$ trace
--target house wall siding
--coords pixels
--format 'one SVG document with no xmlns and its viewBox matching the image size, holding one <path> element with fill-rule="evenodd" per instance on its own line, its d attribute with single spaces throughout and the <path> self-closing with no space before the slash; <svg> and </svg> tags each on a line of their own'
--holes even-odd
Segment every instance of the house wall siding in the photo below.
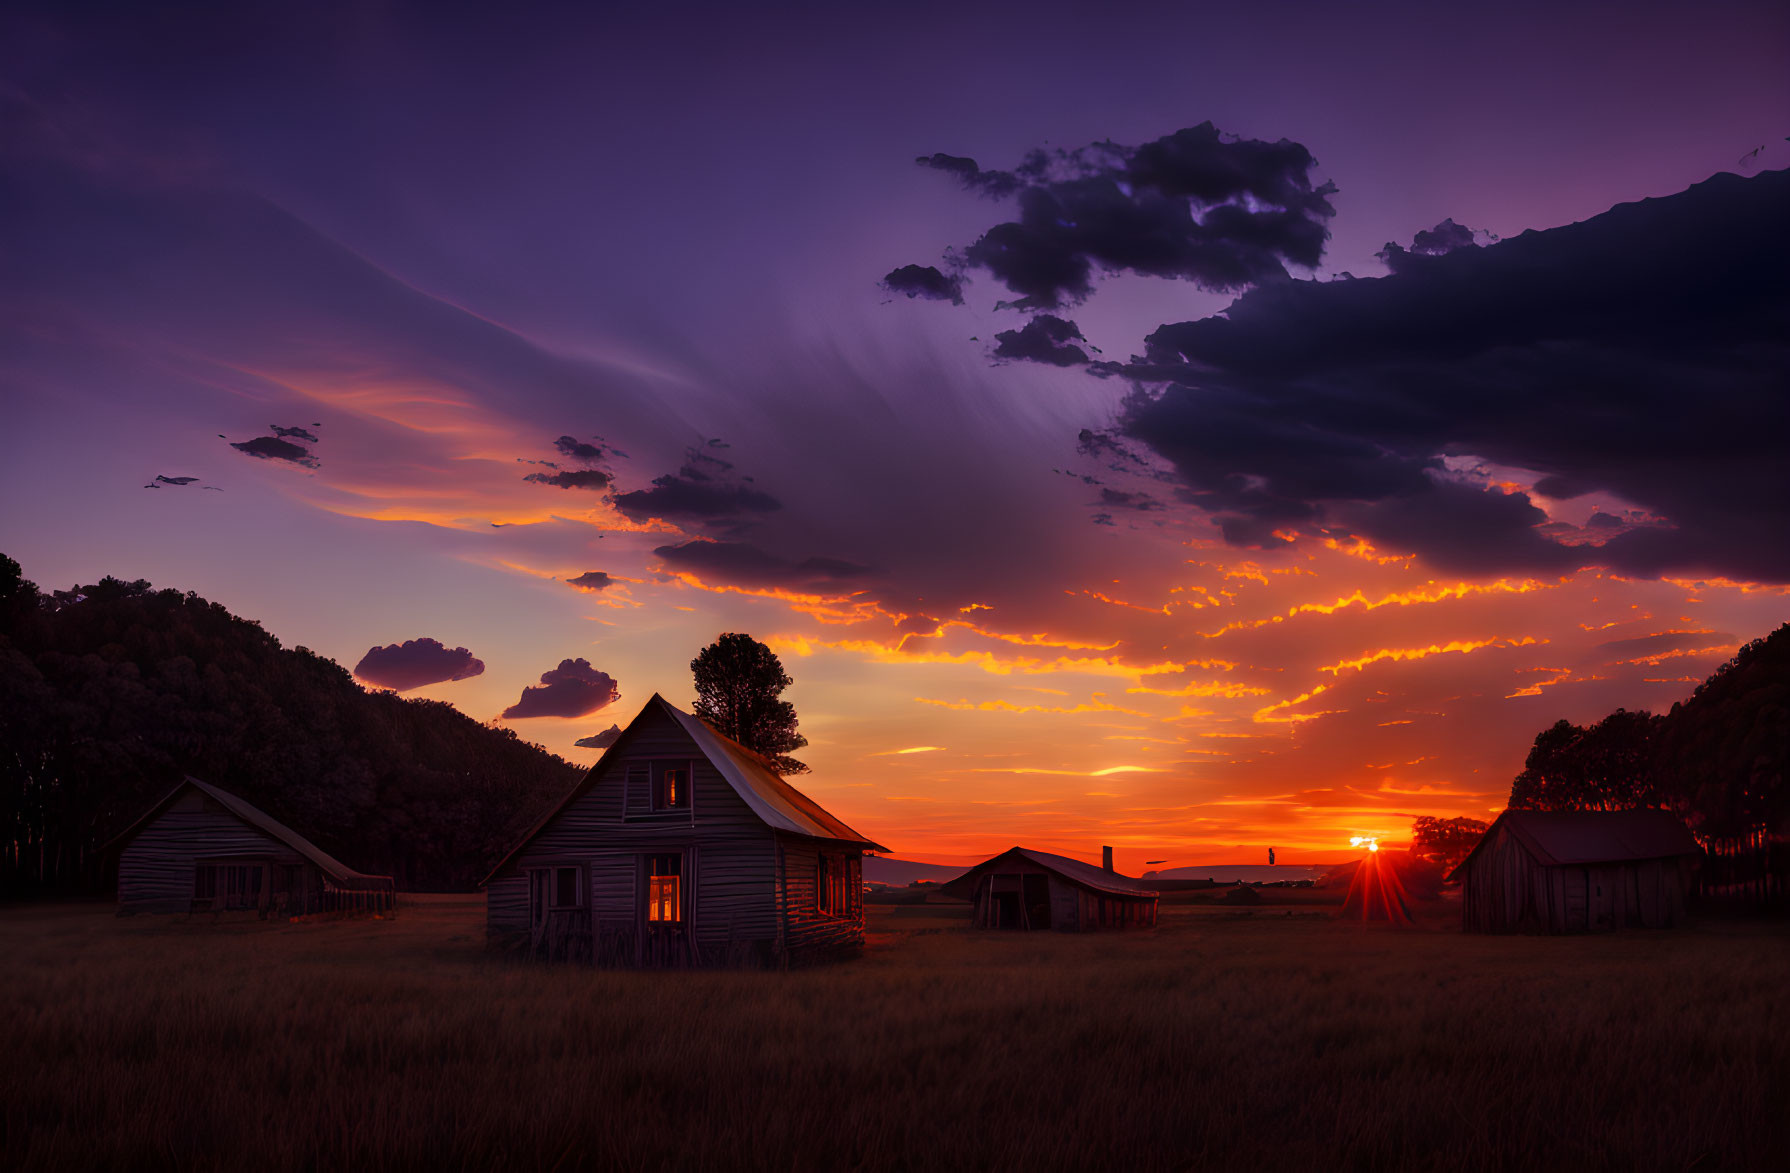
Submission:
<svg viewBox="0 0 1790 1173">
<path fill-rule="evenodd" d="M 240 857 L 261 858 L 281 866 L 303 864 L 311 870 L 304 858 L 279 841 L 251 827 L 199 793 L 189 790 L 134 836 L 120 851 L 118 870 L 118 911 L 126 913 L 187 913 L 193 905 L 195 863 L 201 860 Z"/>
<path fill-rule="evenodd" d="M 782 856 L 785 881 L 785 947 L 790 962 L 800 963 L 861 950 L 864 943 L 864 920 L 862 894 L 861 851 L 834 847 L 801 836 L 777 835 L 777 844 Z M 818 908 L 818 870 L 823 855 L 849 857 L 849 885 L 851 905 L 844 915 L 825 913 Z"/>
<path fill-rule="evenodd" d="M 1463 929 L 1476 932 L 1525 932 L 1558 933 L 1607 931 L 1625 928 L 1666 928 L 1683 922 L 1687 882 L 1684 865 L 1677 859 L 1632 860 L 1554 865 L 1542 864 L 1513 834 L 1498 826 L 1469 860 L 1462 875 Z"/>
<path fill-rule="evenodd" d="M 626 964 L 629 956 L 643 957 L 645 925 L 640 885 L 644 856 L 677 852 L 685 857 L 688 958 L 695 963 L 714 963 L 749 952 L 769 956 L 779 938 L 776 838 L 671 716 L 654 706 L 629 726 L 582 793 L 562 810 L 488 883 L 488 931 L 494 944 L 530 936 L 528 868 L 575 864 L 586 869 L 588 929 L 597 960 Z M 691 802 L 687 811 L 650 812 L 650 792 L 640 768 L 655 760 L 687 760 L 692 763 Z"/>
</svg>

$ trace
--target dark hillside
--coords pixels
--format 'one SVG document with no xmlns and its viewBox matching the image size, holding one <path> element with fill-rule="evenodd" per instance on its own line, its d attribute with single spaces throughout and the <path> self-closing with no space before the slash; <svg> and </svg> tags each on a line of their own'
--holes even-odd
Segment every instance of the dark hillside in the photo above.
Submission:
<svg viewBox="0 0 1790 1173">
<path fill-rule="evenodd" d="M 302 647 L 287 649 L 258 625 L 198 596 L 115 579 L 41 596 L 10 559 L 0 558 L 0 888 L 14 892 L 89 887 L 102 875 L 93 852 L 188 773 L 240 794 L 360 870 L 393 874 L 400 887 L 425 890 L 468 889 L 527 826 L 579 779 L 580 769 L 505 730 L 483 726 L 446 703 L 367 692 L 341 666 Z"/>
</svg>

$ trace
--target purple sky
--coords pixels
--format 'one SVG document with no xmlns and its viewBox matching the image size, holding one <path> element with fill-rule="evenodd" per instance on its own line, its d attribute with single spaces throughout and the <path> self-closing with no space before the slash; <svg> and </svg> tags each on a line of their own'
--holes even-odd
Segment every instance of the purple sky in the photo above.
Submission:
<svg viewBox="0 0 1790 1173">
<path fill-rule="evenodd" d="M 195 590 L 351 667 L 371 650 L 430 639 L 487 667 L 419 690 L 492 720 L 570 661 L 619 686 L 620 700 L 580 717 L 515 718 L 519 732 L 582 761 L 571 743 L 628 716 L 656 689 L 685 704 L 690 656 L 723 629 L 775 637 L 796 680 L 816 795 L 886 843 L 944 857 L 1017 841 L 1080 850 L 1098 834 L 1140 854 L 1249 854 L 1269 838 L 1319 848 L 1344 827 L 1396 832 L 1411 815 L 1493 808 L 1534 732 L 1555 718 L 1668 705 L 1740 643 L 1790 617 L 1777 569 L 1736 556 L 1789 507 L 1766 440 L 1783 407 L 1698 391 L 1746 342 L 1703 330 L 1647 360 L 1654 400 L 1741 424 L 1732 493 L 1697 495 L 1720 451 L 1692 425 L 1683 460 L 1650 447 L 1664 433 L 1582 412 L 1556 451 L 1525 440 L 1522 415 L 1414 436 L 1332 351 L 1295 376 L 1264 374 L 1269 358 L 1355 307 L 1350 292 L 1232 314 L 1258 332 L 1250 350 L 1206 340 L 1188 361 L 1216 381 L 1151 413 L 1122 406 L 1131 376 L 990 359 L 994 335 L 1026 323 L 988 274 L 973 272 L 965 306 L 888 296 L 876 282 L 898 265 L 933 264 L 1015 213 L 913 162 L 939 151 L 1010 169 L 1034 149 L 1146 143 L 1207 121 L 1237 138 L 1301 143 L 1337 194 L 1319 277 L 1385 275 L 1380 250 L 1450 218 L 1490 240 L 1589 220 L 1590 226 L 1433 270 L 1470 325 L 1533 301 L 1512 275 L 1532 262 L 1587 279 L 1636 259 L 1634 321 L 1711 302 L 1675 268 L 1647 287 L 1647 257 L 1691 266 L 1696 217 L 1723 218 L 1728 189 L 1612 221 L 1613 205 L 1679 193 L 1723 171 L 1757 177 L 1790 164 L 1790 18 L 1780 6 L 1066 5 L 674 6 L 444 11 L 445 5 L 309 6 L 278 15 L 14 5 L 0 21 L 0 547 L 46 588 L 117 574 Z M 1324 443 L 1410 448 L 1471 482 L 1413 498 L 1278 484 L 1242 439 L 1206 452 L 1218 382 L 1260 420 L 1322 421 Z M 1474 363 L 1415 368 L 1385 316 L 1342 333 L 1388 339 L 1372 370 L 1454 403 L 1499 380 L 1573 388 L 1564 311 L 1505 364 L 1482 336 L 1455 340 Z M 1236 295 L 1119 274 L 1069 313 L 1101 358 L 1123 365 L 1161 324 L 1208 319 Z M 1287 549 L 1228 546 L 1208 521 L 1262 480 L 1315 519 Z M 1559 561 L 1558 543 L 1626 510 L 1623 551 L 1677 525 L 1683 548 Z M 1076 448 L 1080 431 L 1117 429 L 1153 470 L 1124 475 Z M 273 425 L 310 431 L 314 469 L 237 450 Z M 1579 321 L 1586 363 L 1635 345 Z M 1740 307 L 1782 306 L 1782 283 L 1737 292 Z M 1358 591 L 1350 625 L 1300 629 Z M 1165 506 L 1117 515 L 1104 488 Z M 1685 654 L 1647 666 L 1620 639 Z M 592 570 L 613 581 L 584 592 L 564 581 Z M 575 472 L 590 488 L 523 481 Z M 156 475 L 200 480 L 145 492 Z M 983 810 L 952 797 L 986 786 Z"/>
</svg>

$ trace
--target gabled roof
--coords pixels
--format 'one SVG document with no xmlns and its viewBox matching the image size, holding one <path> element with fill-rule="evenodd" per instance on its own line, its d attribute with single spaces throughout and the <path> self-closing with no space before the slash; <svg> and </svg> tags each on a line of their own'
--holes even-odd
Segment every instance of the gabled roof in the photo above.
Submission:
<svg viewBox="0 0 1790 1173">
<path fill-rule="evenodd" d="M 784 780 L 767 758 L 723 735 L 696 715 L 684 712 L 655 694 L 653 699 L 669 711 L 753 811 L 769 826 L 804 836 L 853 843 L 871 851 L 884 852 L 890 850 L 865 838 Z"/>
<path fill-rule="evenodd" d="M 1501 826 L 1542 864 L 1552 866 L 1655 859 L 1697 854 L 1701 849 L 1684 824 L 1671 812 L 1655 809 L 1609 811 L 1555 811 L 1505 810 L 1464 860 L 1447 877 L 1453 880 Z"/>
<path fill-rule="evenodd" d="M 347 867 L 297 833 L 238 796 L 189 775 L 145 814 L 100 850 L 106 852 L 123 846 L 163 812 L 187 789 L 194 789 L 221 806 L 243 823 L 281 842 L 310 861 L 338 887 L 354 890 L 388 890 L 394 886 L 391 877 L 368 875 Z"/>
<path fill-rule="evenodd" d="M 611 759 L 624 748 L 634 727 L 655 709 L 670 717 L 692 740 L 699 750 L 761 821 L 773 829 L 815 839 L 842 842 L 868 851 L 887 852 L 887 848 L 865 838 L 784 780 L 767 758 L 724 736 L 698 717 L 679 709 L 656 692 L 578 784 L 496 865 L 482 883 L 488 883 L 533 841 L 561 812 L 591 789 Z"/>
<path fill-rule="evenodd" d="M 997 868 L 1003 861 L 1017 857 L 1052 871 L 1072 883 L 1103 893 L 1132 897 L 1156 897 L 1160 894 L 1137 880 L 1106 870 L 1099 866 L 1059 855 L 1016 846 L 971 868 L 961 876 L 943 886 L 942 892 L 965 899 L 974 899 L 974 878 Z"/>
</svg>

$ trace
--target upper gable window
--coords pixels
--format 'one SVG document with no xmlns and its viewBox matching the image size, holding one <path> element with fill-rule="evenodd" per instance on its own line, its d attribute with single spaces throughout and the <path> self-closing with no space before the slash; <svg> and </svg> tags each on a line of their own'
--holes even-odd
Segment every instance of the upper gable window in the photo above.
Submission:
<svg viewBox="0 0 1790 1173">
<path fill-rule="evenodd" d="M 651 766 L 652 790 L 652 809 L 656 811 L 686 810 L 690 807 L 693 776 L 693 763 L 688 760 L 662 760 L 653 762 Z"/>
</svg>

